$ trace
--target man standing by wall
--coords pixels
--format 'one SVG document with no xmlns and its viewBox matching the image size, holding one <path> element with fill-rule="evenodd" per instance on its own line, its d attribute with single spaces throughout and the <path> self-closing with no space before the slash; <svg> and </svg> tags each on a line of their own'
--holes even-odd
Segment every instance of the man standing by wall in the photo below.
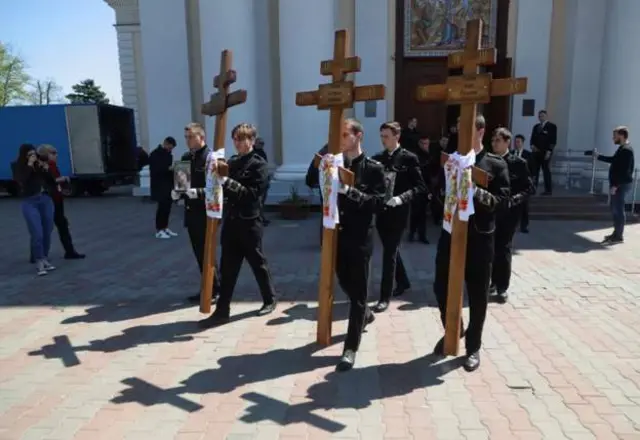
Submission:
<svg viewBox="0 0 640 440">
<path fill-rule="evenodd" d="M 167 239 L 178 235 L 169 229 L 169 220 L 173 201 L 171 197 L 171 192 L 173 188 L 173 170 L 172 172 L 173 160 L 172 151 L 176 146 L 176 140 L 172 137 L 168 137 L 150 154 L 149 161 L 150 185 L 151 199 L 157 202 L 156 219 L 156 238 L 161 239 Z"/>
<path fill-rule="evenodd" d="M 613 141 L 618 147 L 613 156 L 607 156 L 595 153 L 597 159 L 610 164 L 609 174 L 610 204 L 613 219 L 614 229 L 613 233 L 604 237 L 604 242 L 608 244 L 622 243 L 624 240 L 624 228 L 626 219 L 625 208 L 625 202 L 626 196 L 631 190 L 635 165 L 634 152 L 631 144 L 628 139 L 629 135 L 628 127 L 620 126 L 613 130 Z M 595 154 L 591 150 L 585 153 L 588 155 Z"/>
<path fill-rule="evenodd" d="M 557 126 L 547 120 L 547 114 L 546 110 L 541 110 L 538 115 L 539 123 L 535 125 L 532 131 L 530 141 L 531 148 L 533 155 L 533 167 L 531 171 L 532 176 L 537 187 L 540 169 L 542 169 L 544 181 L 544 191 L 542 195 L 552 195 L 552 179 L 550 169 L 550 165 L 553 149 L 555 148 L 557 140 Z"/>
</svg>

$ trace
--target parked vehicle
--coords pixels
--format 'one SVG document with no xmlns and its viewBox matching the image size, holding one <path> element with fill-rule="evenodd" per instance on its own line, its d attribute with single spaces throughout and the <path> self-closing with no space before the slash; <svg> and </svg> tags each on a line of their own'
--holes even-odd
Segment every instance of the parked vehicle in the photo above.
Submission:
<svg viewBox="0 0 640 440">
<path fill-rule="evenodd" d="M 13 179 L 11 163 L 15 160 L 20 145 L 24 143 L 38 144 L 50 144 L 58 150 L 58 166 L 62 175 L 70 177 L 69 195 L 80 195 L 86 193 L 98 196 L 112 186 L 133 183 L 137 173 L 136 164 L 136 149 L 137 145 L 134 113 L 132 109 L 110 105 L 82 104 L 62 104 L 58 105 L 0 107 L 0 189 L 4 189 L 12 195 L 18 194 L 18 185 Z"/>
</svg>

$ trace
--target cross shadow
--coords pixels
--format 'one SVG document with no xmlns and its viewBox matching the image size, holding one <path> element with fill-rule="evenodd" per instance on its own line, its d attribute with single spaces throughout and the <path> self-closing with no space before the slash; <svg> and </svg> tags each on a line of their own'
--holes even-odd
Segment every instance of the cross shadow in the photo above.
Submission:
<svg viewBox="0 0 640 440">
<path fill-rule="evenodd" d="M 138 378 L 129 378 L 122 381 L 128 388 L 121 391 L 120 395 L 111 400 L 116 404 L 136 402 L 146 406 L 152 406 L 157 404 L 178 402 L 177 398 L 184 394 L 197 394 L 201 395 L 213 393 L 223 394 L 232 392 L 239 387 L 303 373 L 335 365 L 339 357 L 331 356 L 313 356 L 316 352 L 325 348 L 313 343 L 294 349 L 279 349 L 259 354 L 250 354 L 224 357 L 218 360 L 219 367 L 198 372 L 183 381 L 176 387 L 163 389 Z M 199 409 L 194 406 L 185 408 L 184 402 L 179 402 L 178 408 L 193 412 Z M 342 341 L 344 336 L 332 338 L 332 345 Z"/>
<path fill-rule="evenodd" d="M 85 309 L 84 314 L 70 317 L 62 321 L 62 324 L 85 323 L 110 322 L 119 322 L 136 319 L 153 315 L 167 313 L 189 308 L 195 306 L 182 300 L 169 298 L 155 301 L 127 301 L 116 303 L 100 305 Z"/>
<path fill-rule="evenodd" d="M 94 340 L 83 346 L 73 346 L 69 338 L 65 335 L 53 337 L 53 344 L 45 345 L 39 350 L 29 352 L 29 356 L 42 356 L 46 359 L 60 359 L 66 367 L 72 367 L 81 364 L 77 352 L 94 352 L 111 353 L 134 348 L 141 345 L 148 345 L 162 343 L 175 343 L 193 340 L 194 336 L 207 330 L 199 327 L 197 321 L 182 321 L 157 325 L 143 325 L 126 329 L 120 334 L 112 336 L 102 340 Z M 230 323 L 256 315 L 252 310 L 232 317 Z"/>
<path fill-rule="evenodd" d="M 410 394 L 414 390 L 443 384 L 442 377 L 462 365 L 464 358 L 456 358 L 437 363 L 441 358 L 431 354 L 402 364 L 388 364 L 359 368 L 355 374 L 329 373 L 323 382 L 312 385 L 307 392 L 308 401 L 292 405 L 255 392 L 246 393 L 241 397 L 253 403 L 241 420 L 248 423 L 255 423 L 263 421 L 271 421 L 284 426 L 297 423 L 305 423 L 331 433 L 342 431 L 346 426 L 317 415 L 313 411 L 325 411 L 335 409 L 352 409 L 361 410 L 367 408 L 375 401 Z"/>
<path fill-rule="evenodd" d="M 267 322 L 267 325 L 272 326 L 287 324 L 299 320 L 312 321 L 317 322 L 318 307 L 311 307 L 307 304 L 297 304 L 281 312 L 286 316 L 277 317 Z M 348 319 L 349 307 L 349 303 L 343 302 L 334 304 L 333 311 L 333 321 L 339 321 Z"/>
</svg>

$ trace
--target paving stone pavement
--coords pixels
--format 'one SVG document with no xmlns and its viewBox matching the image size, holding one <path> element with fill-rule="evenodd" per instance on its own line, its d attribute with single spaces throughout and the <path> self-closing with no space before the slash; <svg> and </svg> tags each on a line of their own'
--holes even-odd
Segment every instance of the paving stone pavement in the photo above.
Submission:
<svg viewBox="0 0 640 440">
<path fill-rule="evenodd" d="M 347 309 L 341 292 L 337 292 L 335 344 L 323 349 L 313 343 L 319 261 L 317 217 L 299 223 L 275 219 L 265 234 L 265 246 L 281 302 L 276 314 L 261 319 L 253 316 L 260 299 L 249 268 L 243 268 L 232 313 L 236 318 L 227 326 L 202 332 L 194 324 L 202 315 L 181 300 L 198 289 L 199 279 L 178 208 L 171 222 L 180 237 L 163 241 L 152 238 L 154 206 L 133 198 L 108 196 L 67 201 L 67 210 L 78 249 L 88 254 L 86 261 L 64 262 L 56 236 L 51 257 L 59 269 L 47 277 L 37 278 L 28 262 L 27 234 L 17 200 L 0 199 L 0 308 L 0 440 L 135 439 L 185 439 L 441 439 L 640 439 L 640 290 L 640 225 L 628 227 L 626 244 L 610 248 L 598 244 L 609 225 L 577 222 L 533 222 L 530 235 L 518 235 L 511 301 L 506 305 L 490 305 L 480 370 L 466 374 L 455 359 L 434 359 L 428 354 L 442 332 L 430 287 L 433 274 L 434 245 L 406 243 L 402 253 L 414 285 L 412 291 L 400 299 L 368 329 L 354 371 L 339 375 L 333 371 L 345 330 Z M 376 296 L 380 267 L 379 245 L 373 263 L 372 297 Z M 429 231 L 435 243 L 438 230 Z"/>
</svg>

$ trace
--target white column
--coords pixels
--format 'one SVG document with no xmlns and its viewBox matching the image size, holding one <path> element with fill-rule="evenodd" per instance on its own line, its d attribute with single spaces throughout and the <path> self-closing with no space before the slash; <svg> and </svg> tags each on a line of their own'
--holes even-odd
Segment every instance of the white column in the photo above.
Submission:
<svg viewBox="0 0 640 440">
<path fill-rule="evenodd" d="M 514 57 L 514 72 L 516 77 L 528 77 L 528 90 L 526 94 L 513 96 L 512 125 L 512 132 L 524 134 L 528 138 L 532 128 L 537 122 L 537 112 L 546 107 L 547 84 L 547 76 L 549 65 L 549 55 L 553 0 L 526 0 L 517 2 L 517 18 L 516 45 Z M 522 117 L 522 103 L 524 99 L 535 99 L 536 115 L 531 117 Z M 553 115 L 549 115 L 552 120 Z"/>
<path fill-rule="evenodd" d="M 333 53 L 334 27 L 334 2 L 327 0 L 312 1 L 290 0 L 280 0 L 279 8 L 280 75 L 282 126 L 282 149 L 283 163 L 278 169 L 275 176 L 277 180 L 292 181 L 302 181 L 312 157 L 328 140 L 328 131 L 329 111 L 319 111 L 314 107 L 297 107 L 295 101 L 296 92 L 318 89 L 318 84 L 328 82 L 330 78 L 320 75 L 320 62 L 332 58 Z"/>
<path fill-rule="evenodd" d="M 355 31 L 355 53 L 362 59 L 361 72 L 356 74 L 356 85 L 384 84 L 387 88 L 387 95 L 394 86 L 389 83 L 389 65 L 392 55 L 389 51 L 389 34 L 395 32 L 395 27 L 390 29 L 388 17 L 388 0 L 355 0 Z M 361 102 L 355 104 L 355 115 L 363 124 L 365 131 L 365 147 L 370 155 L 381 149 L 378 133 L 380 124 L 388 120 L 386 102 L 383 100 L 368 104 Z M 366 117 L 365 112 L 365 105 L 376 105 L 375 116 Z"/>
<path fill-rule="evenodd" d="M 612 154 L 615 148 L 612 142 L 612 130 L 619 125 L 629 126 L 632 143 L 635 134 L 640 133 L 640 112 L 638 108 L 640 101 L 640 90 L 637 86 L 640 75 L 640 57 L 638 57 L 638 41 L 632 36 L 637 34 L 630 30 L 635 28 L 640 21 L 640 1 L 632 0 L 608 0 L 607 5 L 607 17 L 602 62 L 598 111 L 596 143 L 595 147 L 605 154 Z M 640 144 L 635 147 L 636 159 L 640 150 Z"/>
<path fill-rule="evenodd" d="M 148 135 L 149 149 L 153 149 L 167 136 L 173 136 L 179 144 L 174 151 L 174 157 L 179 158 L 186 150 L 183 134 L 185 125 L 191 121 L 191 99 L 190 94 L 185 5 L 183 1 L 169 0 L 139 0 L 143 61 L 146 83 L 146 104 L 148 115 Z"/>
<path fill-rule="evenodd" d="M 258 82 L 257 77 L 263 69 L 258 66 L 255 47 L 257 43 L 255 33 L 257 7 L 254 0 L 200 0 L 200 20 L 203 75 L 203 89 L 204 93 L 203 102 L 208 101 L 211 94 L 215 92 L 213 85 L 214 76 L 219 73 L 221 52 L 226 49 L 232 51 L 233 55 L 232 66 L 237 72 L 237 82 L 231 86 L 231 90 L 246 89 L 248 93 L 247 102 L 228 110 L 227 131 L 225 136 L 227 156 L 233 154 L 233 145 L 230 138 L 230 132 L 235 125 L 242 122 L 248 122 L 257 125 L 258 117 Z M 207 119 L 207 138 L 210 145 L 213 138 L 213 119 Z"/>
</svg>

